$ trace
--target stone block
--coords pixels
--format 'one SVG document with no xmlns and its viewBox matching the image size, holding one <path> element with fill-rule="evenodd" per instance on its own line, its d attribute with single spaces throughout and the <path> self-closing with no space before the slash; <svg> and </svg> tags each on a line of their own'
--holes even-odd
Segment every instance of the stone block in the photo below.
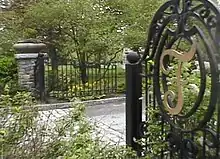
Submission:
<svg viewBox="0 0 220 159">
<path fill-rule="evenodd" d="M 20 54 L 15 54 L 15 58 L 19 60 L 23 60 L 27 59 L 31 60 L 32 59 L 37 59 L 38 55 L 38 53 L 22 53 Z"/>
<path fill-rule="evenodd" d="M 26 75 L 28 74 L 24 75 L 21 77 L 21 78 L 25 80 L 29 80 L 30 79 L 30 75 Z"/>
</svg>

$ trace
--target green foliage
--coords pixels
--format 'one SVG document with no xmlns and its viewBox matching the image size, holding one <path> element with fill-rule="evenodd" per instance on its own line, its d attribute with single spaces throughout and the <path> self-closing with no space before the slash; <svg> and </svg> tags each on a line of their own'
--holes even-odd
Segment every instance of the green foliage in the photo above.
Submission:
<svg viewBox="0 0 220 159">
<path fill-rule="evenodd" d="M 152 0 L 120 0 L 116 1 L 108 1 L 108 5 L 113 8 L 113 9 L 118 11 L 118 14 L 115 15 L 120 21 L 121 28 L 123 28 L 123 47 L 130 48 L 136 50 L 137 50 L 141 47 L 144 48 L 145 46 L 146 38 L 148 33 L 148 29 L 152 19 L 156 11 L 164 1 L 165 0 L 156 0 L 158 1 Z"/>
<path fill-rule="evenodd" d="M 30 38 L 36 38 L 41 40 L 47 44 L 48 48 L 48 53 L 53 63 L 53 72 L 57 69 L 56 64 L 59 59 L 77 59 L 80 64 L 86 61 L 99 62 L 107 62 L 122 59 L 122 52 L 123 48 L 128 47 L 136 50 L 144 46 L 146 35 L 145 37 L 146 31 L 150 23 L 152 16 L 163 0 L 147 0 L 128 0 L 107 1 L 91 0 L 83 0 L 79 1 L 73 0 L 66 2 L 62 0 L 39 0 L 23 1 L 15 0 L 13 3 L 13 7 L 6 11 L 0 13 L 0 20 L 3 24 L 0 24 L 0 55 L 13 55 L 14 53 L 12 45 L 19 40 Z M 120 86 L 121 90 L 124 90 L 123 82 Z"/>
<path fill-rule="evenodd" d="M 58 49 L 62 50 L 64 56 L 78 59 L 80 62 L 85 60 L 85 56 L 89 57 L 95 61 L 106 60 L 111 58 L 112 54 L 115 55 L 115 53 L 121 50 L 121 48 L 119 48 L 121 41 L 118 37 L 121 34 L 117 34 L 117 29 L 115 26 L 115 21 L 113 21 L 113 17 L 109 14 L 105 14 L 100 11 L 101 3 L 95 0 L 71 1 L 64 3 L 62 0 L 54 1 L 43 0 L 43 1 L 29 8 L 25 14 L 23 24 L 30 34 L 27 36 L 34 37 L 39 37 L 49 45 L 56 45 Z"/>
<path fill-rule="evenodd" d="M 13 78 L 14 74 L 16 74 L 17 68 L 15 61 L 13 57 L 1 57 L 0 60 L 0 71 L 1 81 L 5 83 L 9 81 Z"/>
<path fill-rule="evenodd" d="M 0 133 L 1 155 L 3 158 L 30 159 L 42 159 L 55 158 L 76 159 L 80 158 L 84 159 L 93 158 L 101 159 L 105 158 L 114 159 L 121 159 L 134 156 L 134 154 L 131 150 L 124 147 L 115 145 L 111 146 L 104 142 L 101 142 L 102 138 L 95 135 L 95 128 L 86 119 L 84 105 L 73 103 L 73 107 L 63 116 L 53 122 L 49 119 L 50 115 L 46 119 L 41 117 L 44 113 L 44 111 L 39 111 L 33 104 L 30 94 L 19 92 L 14 96 L 10 96 L 8 93 L 8 88 L 6 87 L 5 93 L 0 96 L 0 104 L 1 126 Z"/>
<path fill-rule="evenodd" d="M 0 57 L 0 78 L 1 76 L 0 81 L 0 92 L 2 92 L 4 88 L 7 83 L 11 85 L 16 85 L 17 79 L 17 66 L 15 62 L 14 58 L 10 57 Z M 12 90 L 9 91 L 12 92 Z"/>
<path fill-rule="evenodd" d="M 102 138 L 93 137 L 91 133 L 95 130 L 93 128 L 85 118 L 84 109 L 86 108 L 82 105 L 78 104 L 74 105 L 74 110 L 71 111 L 70 115 L 64 118 L 57 123 L 57 125 L 56 129 L 60 133 L 55 137 L 59 139 L 49 144 L 48 147 L 51 147 L 48 154 L 48 149 L 46 149 L 47 151 L 47 155 L 42 158 L 55 158 L 60 156 L 66 159 L 76 159 L 80 158 L 84 159 L 93 158 L 103 159 L 101 158 L 117 159 L 121 159 L 125 157 L 133 156 L 133 155 L 132 151 L 122 146 L 109 146 L 100 142 Z"/>
<path fill-rule="evenodd" d="M 19 143 L 24 140 L 25 136 L 25 134 L 31 131 L 34 121 L 35 116 L 36 118 L 37 112 L 33 110 L 31 111 L 23 110 L 24 106 L 31 106 L 33 102 L 33 100 L 30 94 L 25 92 L 18 92 L 15 96 L 11 97 L 9 93 L 9 88 L 10 87 L 6 86 L 3 94 L 1 94 L 0 99 L 0 113 L 1 119 L 0 138 L 1 152 L 1 156 L 5 157 L 9 155 L 9 156 L 15 153 L 15 152 L 18 146 L 19 148 Z"/>
<path fill-rule="evenodd" d="M 76 1 L 72 0 L 64 3 L 62 0 L 35 0 L 33 1 L 14 1 L 13 7 L 9 10 L 1 13 L 1 17 L 2 25 L 4 29 L 0 32 L 1 36 L 0 41 L 1 42 L 6 44 L 0 46 L 7 46 L 11 49 L 12 43 L 19 39 L 30 38 L 38 38 L 42 40 L 50 46 L 52 45 L 61 52 L 61 56 L 66 57 L 73 57 L 81 61 L 85 55 L 92 61 L 108 61 L 115 58 L 121 58 L 122 49 L 125 47 L 134 48 L 143 47 L 146 39 L 146 32 L 152 18 L 152 17 L 156 10 L 164 0 L 156 0 L 158 1 L 150 0 L 147 1 L 143 0 L 131 0 L 127 1 L 125 0 L 109 1 L 87 0 Z"/>
</svg>

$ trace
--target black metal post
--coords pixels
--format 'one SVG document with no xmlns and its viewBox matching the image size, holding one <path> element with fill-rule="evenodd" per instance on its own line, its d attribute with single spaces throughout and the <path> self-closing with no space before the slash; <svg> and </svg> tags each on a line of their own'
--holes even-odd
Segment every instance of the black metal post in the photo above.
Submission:
<svg viewBox="0 0 220 159">
<path fill-rule="evenodd" d="M 46 100 L 45 95 L 45 73 L 44 58 L 44 54 L 39 54 L 38 57 L 38 65 L 39 69 L 38 67 L 39 71 L 38 78 L 37 78 L 39 82 L 39 93 L 41 102 L 44 102 Z"/>
<path fill-rule="evenodd" d="M 128 55 L 128 59 L 130 63 L 126 64 L 126 145 L 130 147 L 137 152 L 137 156 L 141 156 L 141 147 L 138 143 L 133 140 L 137 140 L 141 139 L 140 130 L 140 125 L 142 121 L 142 103 L 140 99 L 142 95 L 142 91 L 141 84 L 142 80 L 140 75 L 141 71 L 141 64 L 134 63 L 137 62 L 139 58 L 137 54 L 132 52 L 132 53 Z"/>
</svg>

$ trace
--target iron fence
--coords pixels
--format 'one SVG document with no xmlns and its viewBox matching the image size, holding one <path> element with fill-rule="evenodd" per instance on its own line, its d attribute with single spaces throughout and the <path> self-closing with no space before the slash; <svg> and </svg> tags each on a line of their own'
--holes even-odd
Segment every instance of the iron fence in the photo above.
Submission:
<svg viewBox="0 0 220 159">
<path fill-rule="evenodd" d="M 40 54 L 36 62 L 35 69 L 35 82 L 36 96 L 40 98 L 40 100 L 48 102 L 52 99 L 59 100 L 70 100 L 75 97 L 86 98 L 87 99 L 101 98 L 106 96 L 110 97 L 116 94 L 125 92 L 125 72 L 124 68 L 119 66 L 123 63 L 119 62 L 103 63 L 93 63 L 85 62 L 84 64 L 80 64 L 76 61 L 61 61 L 63 62 L 56 61 L 55 66 L 48 58 L 47 60 L 42 56 Z"/>
<path fill-rule="evenodd" d="M 67 62 L 58 64 L 54 70 L 50 62 L 45 65 L 45 86 L 48 97 L 54 97 L 60 99 L 68 99 L 74 97 L 99 96 L 109 94 L 113 94 L 117 93 L 117 63 L 86 63 L 83 67 L 75 61 L 70 61 L 72 62 Z"/>
</svg>

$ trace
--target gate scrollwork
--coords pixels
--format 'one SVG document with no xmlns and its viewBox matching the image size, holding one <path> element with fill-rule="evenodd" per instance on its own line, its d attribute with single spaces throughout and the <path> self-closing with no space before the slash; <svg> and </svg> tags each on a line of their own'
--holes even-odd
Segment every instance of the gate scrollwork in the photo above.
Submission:
<svg viewBox="0 0 220 159">
<path fill-rule="evenodd" d="M 147 110 L 152 109 L 159 110 L 162 119 L 161 134 L 167 136 L 160 138 L 162 142 L 167 142 L 169 148 L 161 150 L 161 158 L 166 158 L 165 156 L 172 158 L 178 157 L 183 158 L 220 158 L 220 96 L 220 72 L 219 68 L 220 64 L 220 11 L 217 5 L 211 0 L 170 0 L 163 4 L 156 13 L 150 26 L 146 48 L 141 60 L 139 61 L 146 64 L 145 76 L 147 84 L 153 82 L 153 96 L 149 96 L 149 90 L 146 91 L 146 102 Z M 193 98 L 193 102 L 187 103 L 189 98 Z M 194 81 L 190 78 L 194 75 L 197 77 Z M 190 86 L 194 86 L 197 90 L 190 89 Z M 153 66 L 153 70 L 149 71 L 150 66 Z M 149 61 L 153 61 L 153 64 L 149 64 Z M 146 142 L 151 140 L 146 138 Z M 146 145 L 150 147 L 150 143 Z M 189 93 L 185 93 L 187 90 Z M 190 97 L 190 91 L 192 94 Z"/>
</svg>

